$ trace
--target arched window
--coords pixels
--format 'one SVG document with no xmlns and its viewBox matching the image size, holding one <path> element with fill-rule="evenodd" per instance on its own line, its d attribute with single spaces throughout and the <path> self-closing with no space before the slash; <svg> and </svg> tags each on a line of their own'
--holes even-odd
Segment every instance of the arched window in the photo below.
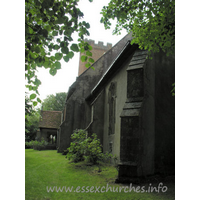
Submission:
<svg viewBox="0 0 200 200">
<path fill-rule="evenodd" d="M 109 121 L 108 134 L 110 135 L 115 133 L 115 117 L 116 101 L 116 89 L 117 83 L 115 82 L 111 82 L 109 89 L 108 96 L 109 112 Z"/>
</svg>

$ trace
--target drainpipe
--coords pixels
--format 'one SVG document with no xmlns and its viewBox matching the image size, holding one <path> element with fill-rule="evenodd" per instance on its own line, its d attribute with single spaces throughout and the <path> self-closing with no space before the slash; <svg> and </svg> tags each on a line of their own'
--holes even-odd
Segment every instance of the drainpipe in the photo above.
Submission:
<svg viewBox="0 0 200 200">
<path fill-rule="evenodd" d="M 89 128 L 92 124 L 94 120 L 94 107 L 92 103 L 91 117 L 91 121 L 87 127 L 86 127 L 85 131 L 89 129 Z"/>
<path fill-rule="evenodd" d="M 91 112 L 91 120 L 89 124 L 86 128 L 85 131 L 89 129 L 89 128 L 92 124 L 94 120 L 94 105 L 98 98 L 101 94 L 103 91 L 99 93 L 99 94 L 94 100 L 91 104 L 92 107 Z"/>
</svg>

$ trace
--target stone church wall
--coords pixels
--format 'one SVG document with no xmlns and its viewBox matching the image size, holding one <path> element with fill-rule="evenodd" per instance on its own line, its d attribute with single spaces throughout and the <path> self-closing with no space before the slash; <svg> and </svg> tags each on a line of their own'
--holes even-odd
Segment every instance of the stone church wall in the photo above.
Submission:
<svg viewBox="0 0 200 200">
<path fill-rule="evenodd" d="M 83 72 L 72 85 L 69 89 L 65 107 L 66 107 L 64 115 L 65 115 L 65 119 L 61 125 L 61 128 L 59 132 L 59 139 L 58 143 L 60 144 L 58 152 L 61 152 L 69 147 L 71 139 L 69 138 L 75 129 L 84 129 L 90 124 L 91 120 L 91 107 L 85 102 L 85 98 L 89 95 L 94 86 L 97 84 L 100 79 L 117 56 L 121 51 L 127 42 L 131 39 L 131 35 L 129 34 L 120 41 L 111 49 L 100 58 L 93 64 L 94 70 L 90 68 Z"/>
<path fill-rule="evenodd" d="M 175 106 L 174 97 L 171 95 L 172 85 L 175 81 L 175 64 L 173 56 L 167 57 L 163 52 L 152 54 L 152 59 L 147 59 L 147 51 L 143 51 L 138 49 L 137 45 L 128 45 L 120 56 L 116 59 L 117 55 L 121 52 L 127 42 L 131 38 L 129 34 L 123 39 L 96 62 L 93 66 L 96 70 L 88 69 L 79 76 L 74 84 L 69 89 L 65 107 L 65 118 L 60 127 L 59 138 L 59 153 L 68 148 L 70 144 L 70 137 L 75 129 L 87 129 L 89 134 L 96 133 L 102 144 L 104 152 L 109 152 L 118 157 L 119 161 L 119 181 L 130 179 L 135 177 L 146 176 L 159 173 L 165 174 L 174 173 L 174 168 L 175 148 L 174 144 L 175 140 L 175 129 L 174 125 L 175 117 Z"/>
<path fill-rule="evenodd" d="M 126 70 L 132 56 L 131 54 L 128 60 L 127 59 L 119 71 L 113 77 L 107 84 L 105 87 L 105 100 L 104 115 L 104 140 L 103 146 L 104 152 L 108 151 L 117 156 L 119 160 L 120 154 L 120 141 L 121 121 L 120 116 L 124 105 L 126 100 L 127 86 L 127 72 Z M 115 103 L 115 108 L 114 115 L 116 116 L 109 116 L 112 115 L 109 111 L 109 105 L 111 100 L 109 98 L 109 92 L 112 83 L 114 83 L 116 88 L 115 87 L 116 91 L 113 96 Z M 109 117 L 114 117 L 114 134 L 109 134 Z"/>
</svg>

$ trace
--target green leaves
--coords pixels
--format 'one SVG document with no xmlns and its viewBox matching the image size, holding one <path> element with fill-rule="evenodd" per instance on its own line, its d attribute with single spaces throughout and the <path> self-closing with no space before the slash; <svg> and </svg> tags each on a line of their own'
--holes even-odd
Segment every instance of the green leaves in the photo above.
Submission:
<svg viewBox="0 0 200 200">
<path fill-rule="evenodd" d="M 53 31 L 52 34 L 53 36 L 57 36 L 58 35 L 58 31 Z"/>
<path fill-rule="evenodd" d="M 170 41 L 166 41 L 165 45 L 166 47 L 170 47 L 171 46 L 171 42 Z"/>
<path fill-rule="evenodd" d="M 84 37 L 89 35 L 88 29 L 90 28 L 90 24 L 82 20 L 83 14 L 78 7 L 76 0 L 70 1 L 64 0 L 60 1 L 50 0 L 30 0 L 25 2 L 25 69 L 25 77 L 28 83 L 27 88 L 36 92 L 30 97 L 36 99 L 38 93 L 37 88 L 42 83 L 34 80 L 36 79 L 35 70 L 39 67 L 43 67 L 49 70 L 50 74 L 54 76 L 61 67 L 61 65 L 59 61 L 63 58 L 65 62 L 67 62 L 74 57 L 74 53 L 80 51 L 79 44 L 84 42 Z M 77 42 L 73 41 L 72 34 L 78 32 L 79 37 Z M 84 48 L 82 53 L 89 50 L 90 46 L 86 49 Z M 34 102 L 39 102 L 38 99 Z M 69 20 L 69 14 L 71 17 Z"/>
<path fill-rule="evenodd" d="M 40 104 L 41 102 L 40 98 L 37 98 L 37 100 Z"/>
<path fill-rule="evenodd" d="M 61 63 L 57 61 L 54 63 L 53 64 L 50 70 L 49 69 L 49 73 L 53 76 L 55 76 L 57 72 L 58 69 L 61 69 Z"/>
<path fill-rule="evenodd" d="M 58 50 L 60 47 L 61 46 L 55 45 L 53 46 L 54 50 Z"/>
<path fill-rule="evenodd" d="M 35 52 L 38 53 L 40 53 L 40 47 L 38 46 L 35 47 Z"/>
<path fill-rule="evenodd" d="M 75 52 L 79 52 L 79 48 L 77 44 L 72 44 L 70 48 L 71 50 Z"/>
<path fill-rule="evenodd" d="M 55 61 L 56 58 L 53 56 L 50 57 L 51 61 Z"/>
<path fill-rule="evenodd" d="M 85 67 L 87 68 L 91 67 L 91 68 L 94 68 L 92 67 L 91 66 L 91 64 L 94 63 L 94 59 L 92 57 L 92 52 L 89 50 L 92 50 L 92 47 L 86 42 L 81 42 L 79 45 L 81 54 L 81 58 L 80 58 L 82 62 L 86 62 Z"/>
<path fill-rule="evenodd" d="M 87 68 L 88 68 L 92 65 L 90 63 L 86 63 L 85 66 Z"/>
<path fill-rule="evenodd" d="M 56 61 L 54 64 L 54 67 L 57 69 L 61 69 L 61 65 L 60 62 Z"/>
<path fill-rule="evenodd" d="M 90 57 L 88 61 L 91 63 L 94 63 L 94 59 L 91 58 Z"/>
<path fill-rule="evenodd" d="M 69 61 L 69 57 L 68 56 L 64 56 L 63 58 L 65 62 L 68 62 Z"/>
<path fill-rule="evenodd" d="M 81 61 L 84 62 L 88 61 L 85 65 L 86 68 L 89 68 L 91 65 L 91 63 L 94 63 L 94 59 L 90 58 L 86 57 L 88 56 L 82 55 L 81 57 Z"/>
<path fill-rule="evenodd" d="M 58 24 L 63 24 L 65 21 L 63 17 L 61 17 L 57 19 L 56 22 Z"/>
<path fill-rule="evenodd" d="M 82 57 L 81 55 L 81 60 L 82 62 L 86 62 L 88 57 L 84 55 Z"/>
<path fill-rule="evenodd" d="M 105 161 L 112 157 L 112 154 L 103 154 L 102 151 L 102 145 L 100 144 L 100 140 L 98 139 L 96 134 L 94 132 L 89 138 L 87 131 L 80 129 L 74 132 L 71 137 L 72 141 L 69 148 L 67 149 L 68 151 L 67 158 L 73 162 L 77 162 L 85 160 L 87 162 L 89 162 L 95 164 L 99 163 L 101 161 Z"/>
<path fill-rule="evenodd" d="M 51 27 L 52 26 L 48 25 L 44 27 L 49 33 L 51 31 Z"/>
<path fill-rule="evenodd" d="M 70 59 L 73 58 L 74 54 L 73 52 L 69 52 L 67 55 Z"/>
<path fill-rule="evenodd" d="M 86 21 L 83 21 L 83 25 L 88 29 L 90 28 L 90 24 L 85 22 Z"/>
<path fill-rule="evenodd" d="M 86 54 L 88 56 L 92 56 L 92 53 L 89 51 L 87 51 Z"/>
<path fill-rule="evenodd" d="M 36 98 L 36 93 L 35 95 L 34 93 L 30 95 L 30 98 L 31 100 Z"/>
<path fill-rule="evenodd" d="M 56 53 L 55 56 L 56 61 L 57 60 L 61 60 L 63 56 L 63 54 L 61 53 Z"/>
<path fill-rule="evenodd" d="M 49 72 L 52 76 L 56 75 L 57 71 L 57 69 L 55 68 L 53 68 L 49 70 Z"/>
<path fill-rule="evenodd" d="M 37 106 L 38 102 L 34 101 L 33 104 L 33 106 Z"/>
<path fill-rule="evenodd" d="M 117 23 L 115 28 L 113 32 L 115 34 L 120 34 L 121 30 L 124 29 L 128 31 L 129 33 L 132 32 L 133 39 L 131 43 L 138 44 L 140 48 L 148 50 L 150 52 L 157 52 L 161 49 L 168 54 L 174 54 L 175 46 L 175 0 L 165 1 L 166 0 L 154 1 L 130 0 L 118 1 L 114 0 L 110 0 L 108 6 L 104 6 L 101 12 L 102 15 L 101 22 L 107 30 L 111 27 L 111 20 L 117 19 Z"/>
<path fill-rule="evenodd" d="M 62 53 L 67 54 L 69 53 L 69 51 L 68 47 L 62 47 L 61 50 Z"/>
<path fill-rule="evenodd" d="M 62 111 L 64 109 L 66 97 L 67 95 L 67 93 L 63 92 L 59 93 L 55 93 L 57 94 L 55 95 L 52 94 L 47 96 L 44 100 L 42 104 L 43 108 L 43 110 L 47 110 Z"/>
</svg>

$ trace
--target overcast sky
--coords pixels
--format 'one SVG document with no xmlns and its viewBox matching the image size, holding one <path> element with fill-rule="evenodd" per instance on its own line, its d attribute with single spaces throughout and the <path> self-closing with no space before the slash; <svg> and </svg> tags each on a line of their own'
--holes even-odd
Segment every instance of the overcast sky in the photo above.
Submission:
<svg viewBox="0 0 200 200">
<path fill-rule="evenodd" d="M 45 99 L 47 95 L 54 94 L 61 92 L 67 92 L 69 87 L 70 87 L 75 80 L 78 75 L 79 53 L 76 53 L 72 60 L 71 61 L 67 63 L 62 60 L 61 62 L 62 66 L 60 70 L 58 70 L 56 75 L 55 76 L 51 76 L 48 69 L 42 68 L 38 68 L 37 76 L 42 83 L 39 87 L 40 99 L 43 100 Z M 101 16 L 100 12 L 103 7 L 104 6 L 108 4 L 109 0 L 94 0 L 94 2 L 90 3 L 89 0 L 81 0 L 79 3 L 80 9 L 84 14 L 84 18 L 83 20 L 90 23 L 90 30 L 89 28 L 90 36 L 86 39 L 91 39 L 95 41 L 95 43 L 98 43 L 98 41 L 103 41 L 105 46 L 108 43 L 112 43 L 113 46 L 121 39 L 127 34 L 125 30 L 121 35 L 115 36 L 117 35 L 112 35 L 112 32 L 114 28 L 113 24 L 113 29 L 107 30 L 105 30 L 104 26 L 100 22 Z M 76 35 L 75 37 L 74 36 L 76 42 Z"/>
</svg>

